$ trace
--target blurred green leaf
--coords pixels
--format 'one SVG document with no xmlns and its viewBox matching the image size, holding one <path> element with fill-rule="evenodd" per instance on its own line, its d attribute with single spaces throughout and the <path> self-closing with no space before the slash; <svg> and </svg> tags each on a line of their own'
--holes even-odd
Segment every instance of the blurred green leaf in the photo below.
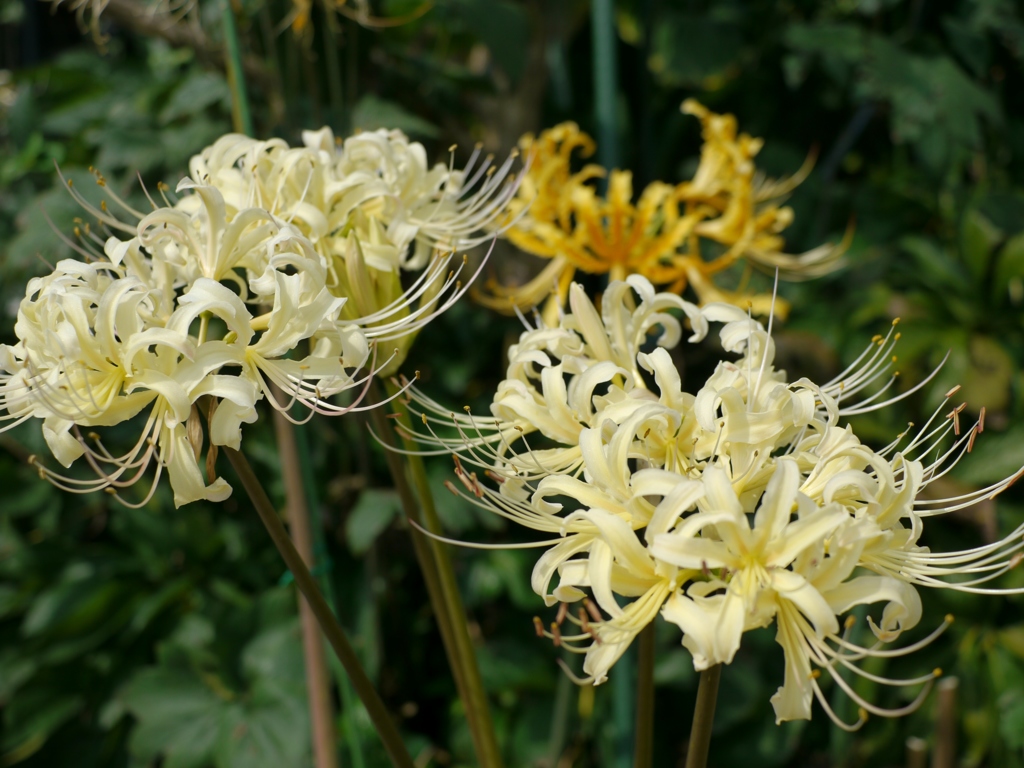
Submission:
<svg viewBox="0 0 1024 768">
<path fill-rule="evenodd" d="M 40 273 L 46 270 L 46 263 L 54 264 L 61 259 L 71 256 L 73 252 L 61 239 L 55 229 L 65 234 L 71 232 L 75 218 L 83 215 L 82 208 L 62 186 L 56 186 L 30 200 L 26 200 L 17 220 L 18 234 L 6 245 L 5 252 L 8 270 L 21 275 Z M 94 180 L 84 168 L 62 168 L 64 175 L 80 190 L 90 190 L 95 187 Z"/>
<path fill-rule="evenodd" d="M 308 762 L 310 728 L 301 684 L 289 691 L 274 680 L 260 680 L 256 685 L 251 696 L 245 702 L 228 707 L 224 714 L 216 747 L 216 768 L 283 768 L 302 765 Z"/>
<path fill-rule="evenodd" d="M 83 703 L 81 697 L 43 688 L 29 688 L 21 692 L 4 710 L 4 730 L 0 739 L 0 760 L 7 766 L 24 760 L 39 750 L 49 736 L 81 710 Z"/>
<path fill-rule="evenodd" d="M 965 277 L 962 267 L 944 250 L 934 240 L 916 235 L 908 235 L 899 241 L 900 247 L 911 255 L 920 274 L 922 283 L 934 287 L 938 290 L 951 289 L 960 285 Z"/>
<path fill-rule="evenodd" d="M 0 652 L 0 705 L 5 704 L 19 687 L 33 676 L 37 670 L 37 663 L 29 656 L 25 656 L 23 651 L 13 648 L 7 648 Z"/>
<path fill-rule="evenodd" d="M 964 259 L 976 284 L 980 284 L 989 267 L 994 249 L 1002 237 L 1002 233 L 983 215 L 977 210 L 972 208 L 965 213 L 961 228 L 960 244 Z"/>
<path fill-rule="evenodd" d="M 159 668 L 140 671 L 119 695 L 126 709 L 139 720 L 132 732 L 130 744 L 132 752 L 141 760 L 151 761 L 161 754 L 165 756 L 164 768 L 206 768 L 212 759 L 227 707 L 226 698 L 217 694 L 196 677 L 186 671 Z"/>
<path fill-rule="evenodd" d="M 297 621 L 290 621 L 285 624 L 271 628 L 257 635 L 246 647 L 242 655 L 242 667 L 247 677 L 252 680 L 263 678 L 283 684 L 303 684 L 305 667 L 300 629 Z"/>
<path fill-rule="evenodd" d="M 62 581 L 39 595 L 27 613 L 22 624 L 22 634 L 27 637 L 34 637 L 46 633 L 53 635 L 83 635 L 94 629 L 121 607 L 128 590 L 120 583 L 98 575 Z"/>
<path fill-rule="evenodd" d="M 1014 370 L 1014 361 L 1003 345 L 997 339 L 979 334 L 975 334 L 970 339 L 968 349 L 969 368 L 962 380 L 963 389 L 961 395 L 963 399 L 979 408 L 983 405 L 991 412 L 999 412 L 1005 410 L 1009 404 L 1011 394 L 1010 387 Z"/>
<path fill-rule="evenodd" d="M 662 84 L 673 87 L 702 85 L 711 90 L 719 88 L 730 69 L 734 67 L 742 49 L 742 37 L 738 26 L 729 18 L 716 18 L 714 14 L 665 13 L 653 30 L 653 42 L 648 66 Z"/>
<path fill-rule="evenodd" d="M 378 537 L 385 531 L 399 512 L 401 507 L 397 493 L 393 490 L 368 489 L 361 493 L 358 501 L 347 518 L 345 525 L 346 540 L 352 553 L 358 555 L 364 554 Z"/>
<path fill-rule="evenodd" d="M 1024 297 L 1024 242 L 1024 232 L 1009 239 L 998 254 L 993 285 L 993 293 L 996 300 L 1012 299 L 1019 305 Z"/>
<path fill-rule="evenodd" d="M 434 124 L 412 113 L 397 103 L 368 94 L 362 97 L 355 106 L 352 118 L 353 127 L 362 130 L 375 130 L 379 128 L 397 128 L 412 136 L 431 138 L 438 135 L 438 129 Z"/>
<path fill-rule="evenodd" d="M 958 466 L 957 477 L 964 482 L 984 486 L 1013 475 L 1024 466 L 1024 425 L 1015 425 L 1004 433 L 993 432 L 988 429 L 976 440 L 972 452 L 963 459 Z"/>
<path fill-rule="evenodd" d="M 148 595 L 141 600 L 133 615 L 130 625 L 130 631 L 135 633 L 143 631 L 157 615 L 173 602 L 186 595 L 194 586 L 188 579 L 176 579 L 152 594 Z"/>
<path fill-rule="evenodd" d="M 529 43 L 529 25 L 526 10 L 522 5 L 506 0 L 457 0 L 454 4 L 461 22 L 467 25 L 476 37 L 488 47 L 496 62 L 513 82 L 518 81 L 524 70 Z"/>
<path fill-rule="evenodd" d="M 170 99 L 159 115 L 159 122 L 166 124 L 183 117 L 197 115 L 211 105 L 219 103 L 224 109 L 230 109 L 230 91 L 224 78 L 220 73 L 195 71 L 183 83 L 174 90 Z"/>
</svg>

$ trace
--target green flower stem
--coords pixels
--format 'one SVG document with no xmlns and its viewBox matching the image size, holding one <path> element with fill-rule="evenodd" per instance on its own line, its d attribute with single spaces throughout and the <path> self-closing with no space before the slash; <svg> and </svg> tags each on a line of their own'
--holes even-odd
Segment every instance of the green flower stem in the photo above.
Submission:
<svg viewBox="0 0 1024 768">
<path fill-rule="evenodd" d="M 225 452 L 270 536 L 292 574 L 299 589 L 308 602 L 312 611 L 343 666 L 356 692 L 366 709 L 395 768 L 414 768 L 414 764 L 398 730 L 384 704 L 362 667 L 344 632 L 282 524 L 275 509 L 250 464 L 243 454 L 231 448 L 224 448 Z"/>
<path fill-rule="evenodd" d="M 598 138 L 598 160 L 608 170 L 619 167 L 619 153 L 616 98 L 617 94 L 616 74 L 617 70 L 616 53 L 616 36 L 613 0 L 591 0 L 592 58 L 594 78 L 594 99 Z"/>
<path fill-rule="evenodd" d="M 306 673 L 306 679 L 312 725 L 314 764 L 317 768 L 337 768 L 338 763 L 334 708 L 330 688 L 330 676 L 327 668 L 321 632 L 308 601 L 300 595 L 299 604 Z M 279 411 L 275 410 L 273 415 L 286 494 L 286 511 L 290 532 L 297 550 L 309 569 L 314 569 L 314 545 L 308 502 L 294 425 Z"/>
<path fill-rule="evenodd" d="M 232 95 L 232 116 L 235 130 L 249 136 L 254 136 L 253 119 L 247 95 L 245 78 L 237 26 L 231 0 L 222 0 L 222 10 L 223 30 L 228 84 Z"/>
<path fill-rule="evenodd" d="M 641 632 L 638 640 L 639 650 L 639 659 L 637 673 L 636 700 L 636 721 L 634 739 L 634 751 L 633 768 L 651 768 L 653 763 L 654 714 L 655 704 L 654 666 L 655 656 L 655 626 L 653 622 Z"/>
<path fill-rule="evenodd" d="M 632 644 L 622 655 L 615 665 L 615 675 L 609 681 L 611 697 L 610 759 L 609 764 L 611 768 L 631 768 L 634 750 L 634 734 L 637 685 L 637 648 Z"/>
<path fill-rule="evenodd" d="M 462 675 L 462 667 L 455 656 L 455 647 L 451 632 L 451 623 L 447 605 L 443 599 L 443 595 L 429 540 L 420 530 L 414 528 L 411 534 L 415 552 L 421 571 L 455 681 L 460 694 L 464 689 L 464 679 Z M 390 433 L 392 427 L 381 408 L 376 408 L 371 411 L 374 428 L 385 445 L 385 457 L 404 512 L 407 518 L 421 526 L 423 522 L 418 503 L 407 476 L 401 456 L 388 448 L 396 445 Z M 467 720 L 472 720 L 472 714 L 467 710 Z M 373 396 L 378 396 L 380 391 L 374 391 Z"/>
<path fill-rule="evenodd" d="M 420 562 L 454 677 L 464 706 L 479 761 L 483 768 L 501 768 L 502 761 L 473 645 L 469 635 L 464 609 L 451 561 L 443 545 L 434 539 L 423 541 L 426 551 Z M 400 454 L 387 450 L 388 462 L 406 514 L 415 522 L 433 533 L 440 533 L 440 526 L 422 459 L 418 456 L 408 456 L 404 463 Z M 376 432 L 386 446 L 394 446 L 393 427 L 380 408 L 372 410 Z M 408 415 L 398 398 L 391 402 L 400 422 L 408 425 Z M 406 466 L 410 473 L 416 493 L 407 486 Z M 425 537 L 417 530 L 413 535 L 414 544 Z M 389 384 L 389 395 L 397 390 Z"/>
<path fill-rule="evenodd" d="M 572 694 L 577 690 L 575 685 L 567 675 L 561 674 L 558 678 L 555 695 L 549 740 L 547 764 L 551 766 L 557 766 L 564 750 L 567 738 L 573 702 L 577 699 Z M 564 662 L 569 663 L 571 654 L 563 651 L 562 657 Z"/>
<path fill-rule="evenodd" d="M 691 730 L 686 762 L 686 768 L 705 768 L 706 765 L 722 667 L 719 663 L 701 672 L 698 688 L 695 712 Z"/>
<path fill-rule="evenodd" d="M 325 3 L 323 10 L 325 21 L 323 40 L 325 55 L 325 65 L 330 105 L 332 113 L 330 122 L 336 125 L 341 125 L 341 119 L 344 114 L 344 90 L 342 82 L 342 70 L 338 52 L 340 29 L 334 13 Z"/>
</svg>

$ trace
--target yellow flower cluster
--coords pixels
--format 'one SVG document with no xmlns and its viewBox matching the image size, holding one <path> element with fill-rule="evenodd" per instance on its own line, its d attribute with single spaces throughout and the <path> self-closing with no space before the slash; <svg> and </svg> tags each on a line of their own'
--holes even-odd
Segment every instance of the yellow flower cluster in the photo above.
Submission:
<svg viewBox="0 0 1024 768">
<path fill-rule="evenodd" d="M 793 220 L 793 211 L 779 202 L 809 174 L 812 158 L 792 177 L 772 182 L 758 173 L 753 161 L 764 141 L 739 132 L 734 115 L 717 115 L 692 99 L 684 102 L 681 110 L 700 119 L 704 141 L 699 165 L 693 179 L 676 185 L 659 182 L 648 184 L 634 204 L 632 172 L 588 164 L 575 173 L 571 167 L 574 154 L 587 159 L 595 150 L 594 140 L 570 121 L 519 141 L 531 165 L 508 212 L 513 223 L 504 234 L 518 249 L 551 261 L 537 276 L 522 286 L 511 287 L 492 280 L 479 300 L 501 312 L 536 306 L 548 298 L 546 313 L 549 319 L 564 302 L 576 271 L 608 275 L 613 281 L 637 273 L 677 294 L 690 285 L 701 302 L 724 301 L 767 315 L 772 296 L 726 289 L 715 283 L 715 277 L 741 260 L 766 270 L 779 269 L 782 278 L 797 279 L 819 276 L 835 268 L 848 243 L 826 244 L 800 255 L 784 254 L 781 233 Z M 607 177 L 607 195 L 598 194 L 594 181 Z M 776 303 L 776 315 L 787 308 Z"/>
</svg>

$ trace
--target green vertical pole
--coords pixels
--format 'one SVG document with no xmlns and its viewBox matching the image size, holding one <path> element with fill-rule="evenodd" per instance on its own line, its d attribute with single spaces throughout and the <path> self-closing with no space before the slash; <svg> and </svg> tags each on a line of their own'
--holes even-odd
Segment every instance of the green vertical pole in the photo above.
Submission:
<svg viewBox="0 0 1024 768">
<path fill-rule="evenodd" d="M 598 161 L 608 169 L 620 167 L 619 138 L 617 120 L 617 70 L 616 37 L 613 0 L 592 0 L 592 16 L 591 21 L 593 57 L 595 117 L 597 127 L 598 149 Z"/>
<path fill-rule="evenodd" d="M 222 0 L 222 17 L 228 80 L 232 95 L 233 120 L 235 130 L 249 136 L 253 136 L 254 130 L 252 115 L 247 94 L 243 63 L 236 21 L 231 0 Z"/>
</svg>

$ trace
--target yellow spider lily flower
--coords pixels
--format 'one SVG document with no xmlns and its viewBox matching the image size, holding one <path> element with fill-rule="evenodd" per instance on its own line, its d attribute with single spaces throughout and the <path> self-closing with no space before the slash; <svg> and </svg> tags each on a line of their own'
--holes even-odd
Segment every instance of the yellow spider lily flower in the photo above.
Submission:
<svg viewBox="0 0 1024 768">
<path fill-rule="evenodd" d="M 588 164 L 574 173 L 571 168 L 574 154 L 585 159 L 593 155 L 595 143 L 573 123 L 562 123 L 535 136 L 527 134 L 519 144 L 531 164 L 509 209 L 506 239 L 525 252 L 551 261 L 538 275 L 519 287 L 504 286 L 493 280 L 477 298 L 487 306 L 507 312 L 539 305 L 550 297 L 544 316 L 550 321 L 564 301 L 576 271 L 607 275 L 615 281 L 637 273 L 677 294 L 690 285 L 702 303 L 724 301 L 744 307 L 752 303 L 756 314 L 768 314 L 769 297 L 715 285 L 715 277 L 741 260 L 768 271 L 778 268 L 783 279 L 801 279 L 821 275 L 835 268 L 848 243 L 824 245 L 800 256 L 783 253 L 781 233 L 793 220 L 792 210 L 778 203 L 809 174 L 811 158 L 794 177 L 778 181 L 766 181 L 757 172 L 753 160 L 764 142 L 738 132 L 734 116 L 716 114 L 690 99 L 681 108 L 701 120 L 704 141 L 698 170 L 690 181 L 674 185 L 658 181 L 649 184 L 635 201 L 631 172 Z M 593 182 L 607 177 L 607 194 L 599 195 Z M 785 314 L 785 305 L 776 301 L 775 314 Z"/>
</svg>

